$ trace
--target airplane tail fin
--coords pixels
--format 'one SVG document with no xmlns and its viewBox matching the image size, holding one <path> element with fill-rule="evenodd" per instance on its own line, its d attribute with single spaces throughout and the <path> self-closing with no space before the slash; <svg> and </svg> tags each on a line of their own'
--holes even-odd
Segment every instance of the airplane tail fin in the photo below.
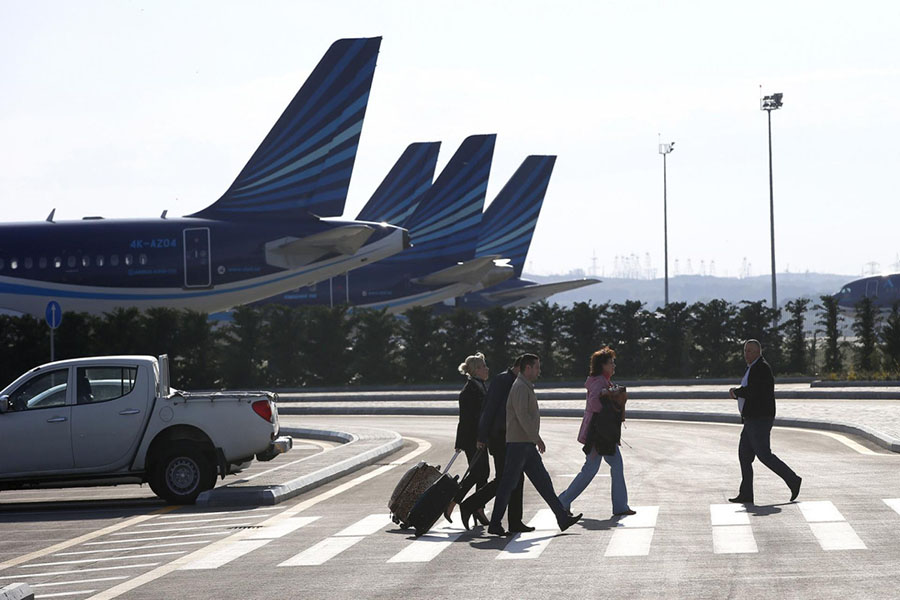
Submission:
<svg viewBox="0 0 900 600">
<path fill-rule="evenodd" d="M 231 186 L 220 199 L 210 206 L 190 216 L 215 219 L 280 218 L 298 218 L 310 213 L 320 216 L 340 216 L 343 211 L 374 73 L 381 37 L 363 39 L 342 39 L 333 43 Z"/>
<path fill-rule="evenodd" d="M 466 138 L 432 185 L 427 191 L 416 209 L 403 225 L 409 231 L 413 249 L 393 257 L 398 260 L 444 259 L 454 262 L 467 260 L 474 257 L 496 136 L 495 134 L 470 136 Z"/>
<path fill-rule="evenodd" d="M 514 277 L 521 277 L 526 258 L 555 162 L 557 156 L 539 156 L 533 155 L 526 158 L 484 213 L 481 224 L 476 256 L 499 255 L 510 259 L 510 264 L 515 268 Z"/>
<path fill-rule="evenodd" d="M 414 143 L 409 145 L 359 214 L 356 220 L 378 222 L 385 222 L 398 226 L 404 226 L 404 222 L 415 210 L 425 193 L 431 186 L 436 166 L 440 142 Z"/>
</svg>

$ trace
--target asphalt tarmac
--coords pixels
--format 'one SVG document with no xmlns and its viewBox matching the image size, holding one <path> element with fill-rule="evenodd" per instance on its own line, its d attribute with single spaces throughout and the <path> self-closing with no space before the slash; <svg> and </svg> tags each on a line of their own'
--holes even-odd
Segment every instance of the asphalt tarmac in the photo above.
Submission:
<svg viewBox="0 0 900 600">
<path fill-rule="evenodd" d="M 805 479 L 799 499 L 791 504 L 786 486 L 763 466 L 757 465 L 756 506 L 729 505 L 739 483 L 737 453 L 738 425 L 628 421 L 622 449 L 630 503 L 639 513 L 625 520 L 611 518 L 610 483 L 606 466 L 572 508 L 586 514 L 583 522 L 560 534 L 540 497 L 526 482 L 525 519 L 539 527 L 537 532 L 507 539 L 488 536 L 481 527 L 465 532 L 456 517 L 453 524 L 440 521 L 432 532 L 418 540 L 389 521 L 386 504 L 395 483 L 409 466 L 421 460 L 444 465 L 451 455 L 456 422 L 454 417 L 284 416 L 284 426 L 349 427 L 356 423 L 398 431 L 407 439 L 403 449 L 383 461 L 277 506 L 243 510 L 182 508 L 105 503 L 88 499 L 76 508 L 54 502 L 71 502 L 86 490 L 57 490 L 61 499 L 0 511 L 0 586 L 15 581 L 31 582 L 39 596 L 86 598 L 594 598 L 896 598 L 900 593 L 900 457 L 859 439 L 806 430 L 775 429 L 771 448 Z M 579 420 L 545 418 L 541 430 L 548 447 L 543 459 L 559 492 L 582 466 L 583 454 L 574 439 Z M 461 456 L 451 472 L 463 473 L 466 460 Z"/>
</svg>

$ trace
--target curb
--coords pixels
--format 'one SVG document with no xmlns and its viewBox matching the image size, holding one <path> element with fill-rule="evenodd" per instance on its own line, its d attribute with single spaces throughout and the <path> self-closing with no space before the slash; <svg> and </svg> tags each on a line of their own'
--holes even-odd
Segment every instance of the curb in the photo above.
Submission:
<svg viewBox="0 0 900 600">
<path fill-rule="evenodd" d="M 342 414 L 353 415 L 401 415 L 424 416 L 458 416 L 458 407 L 396 407 L 380 408 L 376 406 L 334 407 L 311 407 L 279 407 L 279 414 L 326 415 Z M 868 440 L 892 452 L 900 453 L 900 440 L 863 426 L 837 422 L 781 417 L 775 417 L 775 426 L 834 431 L 855 435 Z M 633 409 L 627 411 L 628 418 L 638 420 L 670 420 L 712 422 L 740 424 L 740 419 L 738 415 L 726 413 L 710 413 L 679 411 L 666 411 Z M 540 408 L 541 416 L 552 417 L 582 417 L 584 413 L 583 409 L 567 408 Z"/>
<path fill-rule="evenodd" d="M 34 593 L 31 587 L 25 583 L 14 583 L 1 588 L 0 589 L 0 600 L 34 600 Z"/>
<path fill-rule="evenodd" d="M 378 429 L 383 435 L 370 436 L 365 438 L 351 432 L 282 427 L 281 432 L 292 436 L 335 441 L 346 444 L 337 448 L 353 448 L 354 444 L 365 445 L 365 442 L 374 442 L 376 445 L 335 463 L 281 484 L 271 486 L 241 487 L 222 486 L 202 493 L 198 496 L 196 504 L 203 506 L 269 506 L 277 504 L 363 468 L 400 449 L 404 443 L 402 437 L 396 432 Z"/>
</svg>

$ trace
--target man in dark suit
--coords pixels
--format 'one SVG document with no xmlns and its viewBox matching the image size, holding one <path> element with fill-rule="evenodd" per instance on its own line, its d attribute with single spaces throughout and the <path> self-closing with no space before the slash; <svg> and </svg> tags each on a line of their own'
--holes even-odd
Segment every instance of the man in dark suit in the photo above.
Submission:
<svg viewBox="0 0 900 600">
<path fill-rule="evenodd" d="M 475 492 L 459 505 L 463 523 L 468 528 L 469 517 L 475 512 L 483 508 L 490 499 L 494 497 L 503 474 L 506 452 L 506 404 L 509 392 L 519 373 L 521 357 L 515 360 L 514 365 L 491 380 L 479 421 L 477 440 L 477 448 L 487 448 L 493 457 L 495 469 L 495 478 Z M 508 510 L 509 532 L 527 532 L 535 529 L 523 524 L 523 492 L 524 474 L 521 474 L 512 494 Z"/>
<path fill-rule="evenodd" d="M 732 398 L 738 400 L 739 409 L 742 417 L 743 425 L 738 449 L 742 478 L 738 495 L 728 501 L 736 503 L 754 503 L 752 461 L 756 458 L 783 479 L 791 492 L 790 500 L 794 501 L 798 496 L 802 480 L 792 469 L 770 451 L 770 434 L 774 423 L 775 411 L 774 379 L 771 368 L 762 356 L 761 343 L 753 338 L 745 342 L 743 347 L 744 357 L 748 366 L 739 388 L 731 388 L 729 392 Z"/>
</svg>

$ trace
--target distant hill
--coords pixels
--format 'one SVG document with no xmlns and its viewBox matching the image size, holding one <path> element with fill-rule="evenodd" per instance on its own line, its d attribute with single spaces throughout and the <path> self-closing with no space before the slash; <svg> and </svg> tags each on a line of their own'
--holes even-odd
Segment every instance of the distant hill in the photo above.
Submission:
<svg viewBox="0 0 900 600">
<path fill-rule="evenodd" d="M 706 302 L 713 299 L 722 299 L 734 303 L 744 300 L 771 300 L 771 275 L 739 278 L 693 275 L 681 275 L 669 278 L 669 302 Z M 639 300 L 646 303 L 646 308 L 652 309 L 664 304 L 664 280 L 660 278 L 649 280 L 597 277 L 603 282 L 553 296 L 549 300 L 568 307 L 576 302 L 590 301 L 594 303 L 621 303 L 627 300 Z M 817 301 L 820 295 L 837 293 L 842 286 L 859 277 L 845 275 L 810 273 L 783 273 L 777 275 L 777 293 L 779 305 L 796 298 L 807 297 Z M 542 283 L 547 283 L 572 279 L 572 275 L 544 276 L 524 274 L 523 278 Z"/>
</svg>

